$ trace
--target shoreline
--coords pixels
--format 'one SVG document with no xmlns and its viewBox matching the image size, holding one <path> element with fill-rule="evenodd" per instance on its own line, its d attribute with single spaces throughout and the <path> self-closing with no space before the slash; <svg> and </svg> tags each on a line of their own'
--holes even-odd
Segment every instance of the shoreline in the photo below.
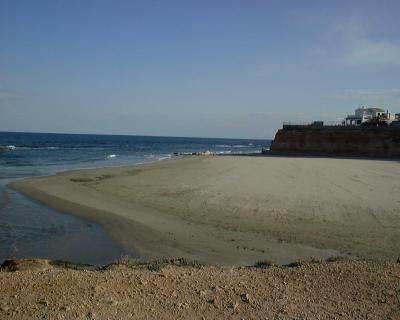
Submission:
<svg viewBox="0 0 400 320">
<path fill-rule="evenodd" d="M 137 253 L 122 246 L 108 235 L 101 226 L 92 220 L 67 214 L 50 208 L 39 201 L 34 200 L 11 188 L 5 187 L 0 189 L 0 227 L 1 231 L 0 264 L 4 261 L 13 257 L 24 258 L 32 257 L 82 262 L 100 265 L 125 255 L 138 257 Z"/>
<path fill-rule="evenodd" d="M 182 257 L 208 263 L 226 265 L 250 265 L 259 260 L 268 259 L 273 260 L 280 264 L 312 258 L 326 258 L 334 256 L 348 256 L 377 259 L 391 260 L 386 253 L 382 257 L 374 256 L 379 247 L 368 254 L 352 247 L 351 243 L 343 244 L 337 238 L 332 241 L 321 241 L 321 236 L 328 228 L 320 223 L 309 224 L 311 228 L 318 227 L 315 237 L 306 236 L 301 228 L 295 225 L 291 226 L 276 215 L 288 209 L 274 203 L 274 216 L 265 218 L 255 215 L 256 223 L 260 222 L 269 229 L 265 231 L 245 222 L 248 218 L 229 213 L 230 208 L 219 207 L 209 201 L 212 193 L 221 193 L 222 205 L 237 201 L 235 209 L 244 215 L 255 210 L 267 210 L 261 206 L 255 209 L 245 207 L 256 201 L 264 201 L 257 193 L 252 199 L 235 199 L 241 192 L 237 190 L 224 191 L 233 175 L 247 171 L 246 166 L 253 166 L 266 169 L 272 164 L 279 167 L 275 157 L 224 157 L 192 157 L 168 160 L 140 165 L 67 171 L 48 177 L 40 177 L 12 182 L 10 187 L 59 211 L 90 219 L 101 225 L 110 236 L 124 246 L 139 252 L 147 259 L 163 257 Z M 245 177 L 237 187 L 245 192 L 249 198 L 255 189 Z M 334 163 L 338 161 L 353 162 L 358 160 L 314 159 L 313 162 Z M 224 167 L 236 166 L 229 174 L 224 173 Z M 271 196 L 279 196 L 279 187 L 276 192 L 268 187 Z M 287 157 L 285 161 L 291 162 L 300 159 Z M 205 205 L 196 202 L 196 198 L 200 199 Z M 204 174 L 206 178 L 202 180 L 199 176 Z M 275 226 L 269 226 L 271 219 Z M 398 212 L 395 212 L 397 224 Z M 278 223 L 284 223 L 281 229 Z M 345 241 L 350 239 L 347 233 Z M 217 211 L 221 216 L 214 216 Z M 224 184 L 218 185 L 220 179 Z M 196 191 L 196 185 L 201 187 Z"/>
</svg>

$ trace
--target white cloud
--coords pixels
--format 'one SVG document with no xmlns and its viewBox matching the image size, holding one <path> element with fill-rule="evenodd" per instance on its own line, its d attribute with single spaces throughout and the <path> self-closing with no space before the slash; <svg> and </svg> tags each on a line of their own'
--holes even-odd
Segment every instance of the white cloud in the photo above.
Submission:
<svg viewBox="0 0 400 320">
<path fill-rule="evenodd" d="M 400 65 L 400 45 L 395 44 L 388 42 L 375 42 L 367 40 L 363 40 L 357 42 L 355 46 L 351 48 L 344 58 L 344 62 L 351 64 L 384 65 Z"/>
<path fill-rule="evenodd" d="M 395 38 L 391 37 L 390 30 L 382 21 L 375 21 L 368 20 L 354 16 L 335 19 L 331 23 L 330 27 L 326 31 L 322 43 L 318 46 L 327 49 L 326 57 L 331 52 L 336 55 L 336 62 L 348 65 L 374 65 L 378 66 L 391 65 L 400 65 L 400 43 Z"/>
</svg>

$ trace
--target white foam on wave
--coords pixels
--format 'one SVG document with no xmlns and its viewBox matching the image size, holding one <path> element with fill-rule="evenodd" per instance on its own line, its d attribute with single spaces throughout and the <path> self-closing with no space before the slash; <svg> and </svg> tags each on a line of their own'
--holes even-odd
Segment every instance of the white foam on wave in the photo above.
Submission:
<svg viewBox="0 0 400 320">
<path fill-rule="evenodd" d="M 61 148 L 57 146 L 49 146 L 47 147 L 14 147 L 17 148 L 21 150 L 56 150 Z"/>
<path fill-rule="evenodd" d="M 172 154 L 168 154 L 165 156 L 160 157 L 159 156 L 158 161 L 166 160 L 167 159 L 171 159 L 172 158 Z"/>
<path fill-rule="evenodd" d="M 246 148 L 250 146 L 248 145 L 234 145 L 231 147 L 236 148 Z"/>
<path fill-rule="evenodd" d="M 226 144 L 219 145 L 215 145 L 215 147 L 220 148 L 246 148 L 255 146 L 251 143 L 247 144 L 249 145 L 240 145 L 242 144 L 234 145 L 224 145 Z"/>
<path fill-rule="evenodd" d="M 115 158 L 118 156 L 114 154 L 110 154 L 109 156 L 108 154 L 106 158 L 109 159 Z"/>
</svg>

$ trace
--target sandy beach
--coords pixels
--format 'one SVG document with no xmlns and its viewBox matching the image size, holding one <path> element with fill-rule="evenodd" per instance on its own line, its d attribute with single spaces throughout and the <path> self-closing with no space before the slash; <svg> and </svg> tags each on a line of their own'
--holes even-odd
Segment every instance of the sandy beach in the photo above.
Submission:
<svg viewBox="0 0 400 320">
<path fill-rule="evenodd" d="M 11 187 L 62 212 L 89 218 L 103 226 L 106 232 L 126 247 L 139 251 L 145 258 L 164 257 L 183 257 L 207 263 L 227 265 L 250 265 L 260 260 L 267 259 L 282 264 L 300 260 L 323 259 L 334 256 L 348 256 L 356 258 L 395 261 L 400 255 L 400 169 L 398 161 L 320 158 L 282 157 L 233 157 L 192 157 L 138 166 L 71 171 L 48 177 L 41 177 L 12 183 Z"/>
</svg>

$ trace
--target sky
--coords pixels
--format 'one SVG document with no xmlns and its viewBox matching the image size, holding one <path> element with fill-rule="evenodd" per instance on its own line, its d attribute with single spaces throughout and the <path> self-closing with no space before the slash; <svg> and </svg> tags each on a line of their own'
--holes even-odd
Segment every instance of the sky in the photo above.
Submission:
<svg viewBox="0 0 400 320">
<path fill-rule="evenodd" d="M 0 131 L 88 133 L 178 136 L 195 137 L 272 138 L 283 121 L 309 121 L 314 120 L 339 121 L 362 105 L 383 107 L 393 112 L 400 112 L 400 1 L 325 1 L 189 0 L 97 1 L 83 0 L 0 0 Z"/>
</svg>

